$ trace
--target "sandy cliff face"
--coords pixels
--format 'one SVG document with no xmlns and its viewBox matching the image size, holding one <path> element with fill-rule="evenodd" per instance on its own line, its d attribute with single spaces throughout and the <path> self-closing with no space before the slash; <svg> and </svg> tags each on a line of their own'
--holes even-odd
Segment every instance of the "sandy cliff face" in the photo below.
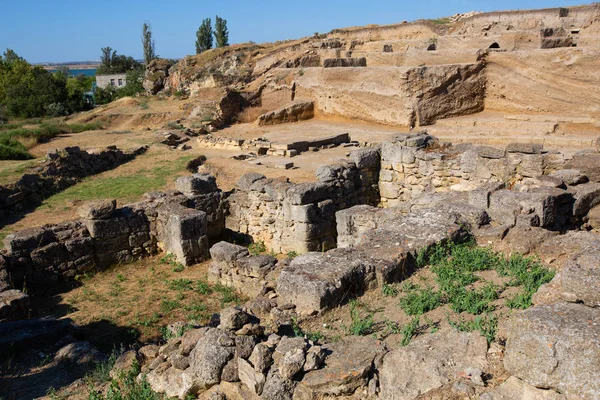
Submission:
<svg viewBox="0 0 600 400">
<path fill-rule="evenodd" d="M 599 63 L 600 5 L 577 7 L 475 14 L 455 18 L 390 25 L 336 29 L 325 35 L 273 44 L 247 44 L 212 50 L 200 55 L 187 57 L 169 69 L 166 77 L 162 77 L 163 91 L 171 92 L 180 91 L 196 97 L 206 87 L 228 87 L 243 92 L 249 100 L 243 107 L 258 107 L 257 115 L 279 109 L 295 99 L 314 101 L 317 114 L 406 127 L 429 125 L 440 119 L 471 114 L 485 110 L 515 113 L 595 117 L 599 114 L 600 67 Z M 154 91 L 159 85 L 148 84 Z"/>
</svg>

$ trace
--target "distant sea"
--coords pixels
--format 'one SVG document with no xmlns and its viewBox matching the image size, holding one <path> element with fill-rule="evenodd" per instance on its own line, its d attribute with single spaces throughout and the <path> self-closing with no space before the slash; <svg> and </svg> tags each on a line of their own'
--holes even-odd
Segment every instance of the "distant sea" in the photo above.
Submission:
<svg viewBox="0 0 600 400">
<path fill-rule="evenodd" d="M 70 73 L 74 76 L 78 76 L 78 75 L 82 74 L 86 76 L 95 76 L 96 72 L 96 69 L 70 69 Z M 55 72 L 57 70 L 48 70 L 51 72 Z"/>
</svg>

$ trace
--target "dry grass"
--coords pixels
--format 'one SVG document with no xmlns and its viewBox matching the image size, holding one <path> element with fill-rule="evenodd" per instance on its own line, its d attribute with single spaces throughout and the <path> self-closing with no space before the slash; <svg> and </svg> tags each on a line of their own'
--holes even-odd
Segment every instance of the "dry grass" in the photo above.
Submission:
<svg viewBox="0 0 600 400">
<path fill-rule="evenodd" d="M 80 327 L 105 321 L 115 328 L 126 328 L 134 338 L 144 342 L 156 340 L 163 336 L 162 328 L 167 324 L 179 321 L 201 324 L 207 323 L 213 313 L 218 311 L 227 305 L 236 303 L 242 300 L 231 289 L 207 284 L 207 276 L 208 262 L 188 268 L 184 268 L 170 257 L 157 256 L 126 265 L 120 265 L 94 275 L 79 277 L 81 286 L 61 295 L 58 307 L 69 310 L 65 317 L 72 318 Z M 56 313 L 56 309 L 46 311 L 50 314 Z M 104 336 L 102 332 L 96 334 Z"/>
</svg>

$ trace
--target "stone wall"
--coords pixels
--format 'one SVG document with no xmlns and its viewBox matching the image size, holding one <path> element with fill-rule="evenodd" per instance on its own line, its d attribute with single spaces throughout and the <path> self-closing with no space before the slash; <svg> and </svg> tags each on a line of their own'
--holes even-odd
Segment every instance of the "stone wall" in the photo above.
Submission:
<svg viewBox="0 0 600 400">
<path fill-rule="evenodd" d="M 81 178 L 109 170 L 133 159 L 147 150 L 146 146 L 124 151 L 112 146 L 103 149 L 83 151 L 78 147 L 69 147 L 48 152 L 45 161 L 31 172 L 22 176 L 17 183 L 5 186 L 0 186 L 0 221 L 13 212 L 19 212 L 26 208 L 37 204 L 47 197 L 77 183 Z"/>
<path fill-rule="evenodd" d="M 173 253 L 182 264 L 189 265 L 205 260 L 208 256 L 208 239 L 219 235 L 224 227 L 224 195 L 217 187 L 214 177 L 198 174 L 191 177 L 180 178 L 177 182 L 178 191 L 166 193 L 147 193 L 143 201 L 117 208 L 115 201 L 99 201 L 84 205 L 79 209 L 80 219 L 74 221 L 28 229 L 7 236 L 4 241 L 5 247 L 2 254 L 9 280 L 15 287 L 21 287 L 25 281 L 28 287 L 42 291 L 52 289 L 49 283 L 72 278 L 90 271 L 103 269 L 115 264 L 129 263 L 162 250 Z"/>
<path fill-rule="evenodd" d="M 235 193 L 229 197 L 230 214 L 227 218 L 227 227 L 232 230 L 250 236 L 256 241 L 261 241 L 274 251 L 283 253 L 293 251 L 300 253 L 334 247 L 336 242 L 335 219 L 335 212 L 359 204 L 367 204 L 376 205 L 380 199 L 377 187 L 380 155 L 378 148 L 369 148 L 351 152 L 350 161 L 342 161 L 338 164 L 321 167 L 317 170 L 318 181 L 314 183 L 293 184 L 285 179 L 268 179 L 259 174 L 246 174 L 239 180 Z"/>
<path fill-rule="evenodd" d="M 392 141 L 383 143 L 381 152 L 382 156 L 379 187 L 381 195 L 381 202 L 384 207 L 394 206 L 419 197 L 426 192 L 463 191 L 475 188 L 489 182 L 501 182 L 509 184 L 529 178 L 535 178 L 561 168 L 566 163 L 561 153 L 544 153 L 540 145 L 526 144 L 510 144 L 504 149 L 483 146 L 463 145 L 449 147 L 430 136 L 418 134 L 416 135 L 397 135 Z"/>
</svg>

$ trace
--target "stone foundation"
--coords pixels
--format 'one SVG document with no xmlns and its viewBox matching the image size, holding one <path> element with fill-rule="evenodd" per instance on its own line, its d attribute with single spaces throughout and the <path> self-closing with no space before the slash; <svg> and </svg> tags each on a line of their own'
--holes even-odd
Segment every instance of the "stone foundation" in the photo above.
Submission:
<svg viewBox="0 0 600 400">
<path fill-rule="evenodd" d="M 364 149 L 351 153 L 350 161 L 343 161 L 338 164 L 322 167 L 317 170 L 317 183 L 293 184 L 286 180 L 267 179 L 259 174 L 248 174 L 243 176 L 238 183 L 234 194 L 229 197 L 230 214 L 227 218 L 227 228 L 250 236 L 256 241 L 261 241 L 274 251 L 284 253 L 291 251 L 302 253 L 308 251 L 317 251 L 334 247 L 336 242 L 335 221 L 335 212 L 359 204 L 377 204 L 379 197 L 377 186 L 379 166 L 379 149 Z"/>
<path fill-rule="evenodd" d="M 132 262 L 146 256 L 157 253 L 160 248 L 173 253 L 182 264 L 189 265 L 205 260 L 208 256 L 208 239 L 219 235 L 224 227 L 224 194 L 218 190 L 213 177 L 198 174 L 191 177 L 180 178 L 177 183 L 178 188 L 185 192 L 148 193 L 144 201 L 116 208 L 114 201 L 96 202 L 90 206 L 80 208 L 81 219 L 74 221 L 28 229 L 6 236 L 3 253 L 7 274 L 14 285 L 20 288 L 25 280 L 29 288 L 44 291 L 52 288 L 47 283 L 72 278 L 93 270 L 101 270 L 115 264 Z"/>
</svg>

